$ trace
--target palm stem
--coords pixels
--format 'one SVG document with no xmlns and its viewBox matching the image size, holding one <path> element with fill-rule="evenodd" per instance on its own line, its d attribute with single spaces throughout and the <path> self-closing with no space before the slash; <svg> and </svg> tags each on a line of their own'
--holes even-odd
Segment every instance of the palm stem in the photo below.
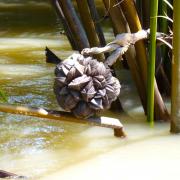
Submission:
<svg viewBox="0 0 180 180">
<path fill-rule="evenodd" d="M 156 39 L 157 21 L 158 4 L 158 0 L 153 0 L 151 1 L 150 18 L 150 41 L 149 54 L 148 71 L 148 82 L 147 87 L 148 85 L 147 92 L 147 97 L 148 95 L 147 104 L 147 121 L 150 122 L 151 126 L 155 125 L 154 124 L 154 93 L 155 75 L 155 69 L 156 51 Z"/>
<path fill-rule="evenodd" d="M 174 38 L 173 39 L 173 50 L 172 69 L 172 84 L 171 101 L 171 132 L 174 133 L 180 133 L 180 92 L 180 72 L 180 56 L 179 52 L 180 46 L 180 20 L 179 15 L 180 1 L 178 0 L 174 0 L 173 4 L 174 6 L 174 15 L 173 20 L 174 18 L 173 30 L 173 34 Z"/>
</svg>

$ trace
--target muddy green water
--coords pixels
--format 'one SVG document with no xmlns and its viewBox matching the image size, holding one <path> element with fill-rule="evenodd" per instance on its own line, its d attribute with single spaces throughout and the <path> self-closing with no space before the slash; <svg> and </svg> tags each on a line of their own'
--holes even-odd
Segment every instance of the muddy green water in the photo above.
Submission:
<svg viewBox="0 0 180 180">
<path fill-rule="evenodd" d="M 127 114 L 112 113 L 108 112 L 107 115 L 121 119 L 129 136 L 125 139 L 120 139 L 113 137 L 113 130 L 104 128 L 87 126 L 35 118 L 23 116 L 0 113 L 0 169 L 10 171 L 18 174 L 27 176 L 31 179 L 96 179 L 109 179 L 122 177 L 123 180 L 130 179 L 178 179 L 178 166 L 176 165 L 180 159 L 180 149 L 179 136 L 174 136 L 169 134 L 169 123 L 156 124 L 154 128 L 150 128 L 146 122 L 136 91 L 132 83 L 130 75 L 127 71 L 120 71 L 122 87 L 120 98 Z M 8 103 L 13 104 L 20 104 L 57 109 L 58 107 L 52 90 L 54 66 L 45 63 L 44 49 L 47 46 L 56 52 L 61 58 L 65 58 L 72 53 L 71 49 L 65 36 L 59 34 L 61 27 L 56 19 L 55 15 L 47 1 L 19 0 L 0 0 L 0 87 L 5 91 L 8 96 Z M 106 28 L 106 36 L 108 40 L 112 38 L 111 29 Z M 175 164 L 174 169 L 170 164 Z"/>
</svg>

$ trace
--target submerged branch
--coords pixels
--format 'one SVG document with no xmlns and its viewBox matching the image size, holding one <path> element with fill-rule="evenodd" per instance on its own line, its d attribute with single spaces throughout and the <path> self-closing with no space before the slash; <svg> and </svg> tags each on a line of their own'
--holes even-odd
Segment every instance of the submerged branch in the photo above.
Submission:
<svg viewBox="0 0 180 180">
<path fill-rule="evenodd" d="M 126 136 L 123 130 L 123 126 L 119 120 L 119 119 L 112 118 L 106 117 L 96 117 L 85 119 L 78 119 L 76 118 L 68 112 L 61 111 L 49 110 L 41 108 L 35 108 L 23 106 L 17 106 L 0 104 L 0 111 L 2 112 L 15 114 L 31 116 L 56 120 L 68 122 L 78 123 L 85 124 L 93 126 L 98 126 L 103 127 L 110 128 L 114 129 L 114 132 L 115 136 L 120 137 Z"/>
<path fill-rule="evenodd" d="M 16 174 L 6 171 L 2 170 L 0 170 L 0 179 L 3 178 L 8 179 L 6 178 L 11 179 L 11 178 L 14 179 L 26 179 L 28 178 L 24 176 L 20 176 Z"/>
</svg>

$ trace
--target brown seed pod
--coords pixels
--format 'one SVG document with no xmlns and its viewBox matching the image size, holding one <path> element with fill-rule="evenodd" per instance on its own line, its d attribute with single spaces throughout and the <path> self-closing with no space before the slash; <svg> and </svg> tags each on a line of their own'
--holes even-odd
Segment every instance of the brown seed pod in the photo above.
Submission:
<svg viewBox="0 0 180 180">
<path fill-rule="evenodd" d="M 80 54 L 74 54 L 68 58 L 57 65 L 55 71 L 55 76 L 56 74 L 54 85 L 54 91 L 58 102 L 60 106 L 64 109 L 73 113 L 76 117 L 87 118 L 97 113 L 98 112 L 109 108 L 112 102 L 112 101 L 116 100 L 120 92 L 120 87 L 121 87 L 119 82 L 116 78 L 112 76 L 110 69 L 101 62 L 99 62 L 91 57 L 85 57 Z"/>
</svg>

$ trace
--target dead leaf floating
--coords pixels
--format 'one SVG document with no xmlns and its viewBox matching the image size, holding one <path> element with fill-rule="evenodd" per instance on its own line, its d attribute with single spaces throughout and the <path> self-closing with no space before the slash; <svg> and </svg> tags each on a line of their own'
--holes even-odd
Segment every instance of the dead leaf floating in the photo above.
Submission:
<svg viewBox="0 0 180 180">
<path fill-rule="evenodd" d="M 120 84 L 118 80 L 114 77 L 113 77 L 111 72 L 109 68 L 105 66 L 102 62 L 99 62 L 91 57 L 85 57 L 80 54 L 74 54 L 65 60 L 60 63 L 56 66 L 55 73 L 56 76 L 54 84 L 54 91 L 58 102 L 61 107 L 62 108 L 73 113 L 77 117 L 83 118 L 87 118 L 105 109 L 108 109 L 113 101 L 116 100 L 120 92 Z"/>
</svg>

